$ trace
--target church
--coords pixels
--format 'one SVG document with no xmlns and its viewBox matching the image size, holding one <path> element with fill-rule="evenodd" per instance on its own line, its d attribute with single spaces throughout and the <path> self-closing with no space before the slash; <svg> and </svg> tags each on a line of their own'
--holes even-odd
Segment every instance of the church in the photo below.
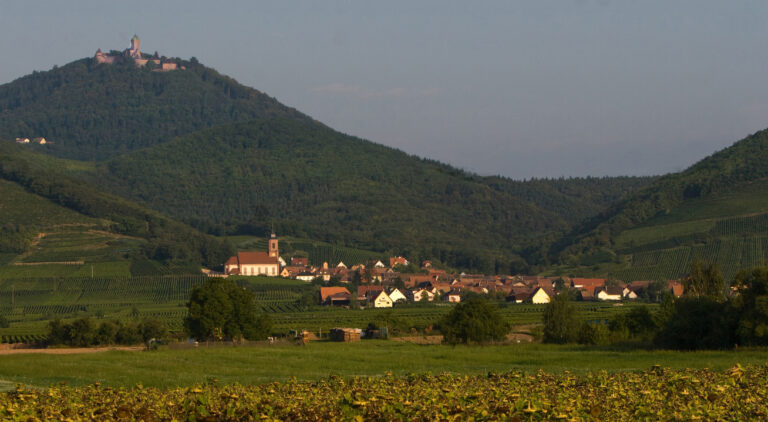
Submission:
<svg viewBox="0 0 768 422">
<path fill-rule="evenodd" d="M 267 252 L 238 252 L 236 256 L 230 257 L 224 265 L 224 273 L 228 275 L 232 275 L 255 276 L 259 275 L 274 276 L 279 276 L 280 272 L 280 264 L 278 238 L 273 232 L 269 239 Z"/>
</svg>

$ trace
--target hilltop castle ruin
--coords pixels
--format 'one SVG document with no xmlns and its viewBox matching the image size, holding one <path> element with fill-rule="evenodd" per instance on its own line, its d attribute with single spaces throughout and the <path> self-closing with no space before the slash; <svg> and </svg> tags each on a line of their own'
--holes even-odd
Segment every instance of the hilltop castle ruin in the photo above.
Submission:
<svg viewBox="0 0 768 422">
<path fill-rule="evenodd" d="M 115 54 L 114 53 L 106 54 L 99 49 L 95 53 L 94 59 L 96 63 L 111 64 L 124 62 L 126 58 L 132 58 L 137 67 L 145 67 L 150 61 L 157 67 L 153 70 L 162 71 L 170 71 L 185 68 L 177 63 L 164 57 L 160 57 L 156 54 L 152 56 L 141 53 L 140 48 L 140 38 L 135 34 L 130 40 L 131 46 L 121 53 Z"/>
</svg>

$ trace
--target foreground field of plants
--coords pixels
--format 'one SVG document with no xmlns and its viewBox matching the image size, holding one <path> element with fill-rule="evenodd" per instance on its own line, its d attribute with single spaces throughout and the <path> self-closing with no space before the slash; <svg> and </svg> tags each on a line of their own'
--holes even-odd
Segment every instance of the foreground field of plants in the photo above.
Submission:
<svg viewBox="0 0 768 422">
<path fill-rule="evenodd" d="M 14 391 L 0 395 L 0 417 L 4 420 L 323 420 L 467 420 L 643 420 L 752 420 L 768 418 L 768 366 L 736 366 L 726 371 L 698 370 L 673 370 L 655 367 L 643 372 L 591 373 L 585 375 L 512 372 L 480 376 L 440 375 L 387 375 L 374 378 L 352 378 L 332 377 L 312 382 L 284 382 L 249 386 L 237 385 L 217 386 L 214 380 L 205 385 L 186 388 L 162 389 L 137 387 L 114 389 L 96 384 L 83 388 L 62 387 L 30 391 L 19 385 Z"/>
</svg>

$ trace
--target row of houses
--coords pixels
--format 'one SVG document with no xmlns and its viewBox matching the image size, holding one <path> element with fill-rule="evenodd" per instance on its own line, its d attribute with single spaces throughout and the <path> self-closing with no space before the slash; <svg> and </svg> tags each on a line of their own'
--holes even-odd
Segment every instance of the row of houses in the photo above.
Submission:
<svg viewBox="0 0 768 422">
<path fill-rule="evenodd" d="M 20 144 L 31 144 L 29 143 L 44 145 L 48 143 L 48 141 L 43 137 L 38 137 L 30 139 L 31 138 L 22 137 L 18 137 L 14 140 Z"/>
<path fill-rule="evenodd" d="M 401 272 L 410 266 L 410 262 L 402 256 L 390 257 L 387 265 L 379 259 L 348 266 L 342 261 L 331 267 L 326 261 L 319 267 L 311 266 L 307 257 L 291 257 L 289 266 L 279 255 L 279 238 L 273 232 L 268 241 L 268 250 L 264 252 L 240 252 L 226 261 L 222 276 L 235 275 L 255 276 L 260 275 L 289 278 L 310 282 L 315 280 L 330 281 L 359 285 L 357 299 L 362 302 L 377 304 L 378 299 L 380 307 L 387 307 L 389 302 L 406 301 L 433 301 L 437 298 L 456 303 L 469 293 L 489 295 L 515 303 L 548 303 L 557 291 L 567 288 L 573 289 L 581 300 L 596 300 L 609 301 L 632 300 L 647 296 L 652 287 L 658 290 L 659 285 L 650 281 L 633 281 L 629 283 L 604 278 L 550 277 L 515 275 L 456 274 L 434 267 L 431 261 L 422 262 L 418 273 Z M 321 303 L 332 304 L 350 303 L 351 293 L 344 288 L 346 292 L 334 289 L 329 296 L 338 295 L 329 302 L 325 296 L 321 297 Z M 665 290 L 680 297 L 684 291 L 680 281 L 668 281 Z M 380 299 L 370 297 L 371 292 L 384 293 Z"/>
<path fill-rule="evenodd" d="M 558 278 L 557 282 L 545 277 L 533 277 L 517 276 L 507 280 L 479 281 L 473 278 L 457 278 L 450 282 L 424 281 L 414 285 L 403 287 L 379 284 L 371 285 L 359 285 L 355 294 L 345 287 L 321 287 L 320 303 L 326 305 L 339 305 L 346 306 L 350 304 L 354 294 L 358 303 L 380 308 L 392 307 L 396 302 L 413 302 L 442 300 L 448 302 L 460 302 L 467 293 L 487 294 L 505 298 L 508 302 L 542 304 L 549 303 L 556 294 L 566 288 L 571 289 L 579 299 L 607 301 L 636 300 L 649 288 L 651 281 L 636 281 L 631 283 L 609 282 L 605 279 L 574 278 L 566 280 Z M 669 281 L 666 285 L 666 291 L 678 297 L 683 294 L 682 284 L 677 281 Z"/>
<path fill-rule="evenodd" d="M 366 304 L 371 307 L 378 308 L 390 308 L 399 303 L 427 301 L 434 301 L 437 297 L 441 297 L 443 301 L 450 302 L 461 302 L 461 294 L 456 291 L 450 291 L 443 294 L 437 291 L 424 288 L 408 289 L 394 287 L 386 288 L 380 285 L 362 285 L 357 287 L 357 291 L 353 293 L 345 287 L 321 287 L 320 292 L 320 304 L 332 306 L 349 306 L 352 302 L 354 296 L 359 304 Z"/>
</svg>

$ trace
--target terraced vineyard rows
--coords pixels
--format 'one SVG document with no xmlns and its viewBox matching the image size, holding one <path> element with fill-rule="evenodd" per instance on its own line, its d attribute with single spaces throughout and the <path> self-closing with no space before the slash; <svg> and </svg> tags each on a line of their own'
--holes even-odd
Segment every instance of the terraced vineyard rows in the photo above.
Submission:
<svg viewBox="0 0 768 422">
<path fill-rule="evenodd" d="M 768 262 L 768 236 L 748 236 L 714 240 L 706 244 L 636 253 L 632 255 L 632 266 L 627 269 L 614 272 L 612 276 L 618 279 L 628 281 L 636 280 L 675 279 L 688 272 L 691 261 L 697 258 L 709 262 L 718 264 L 725 277 L 729 279 L 742 269 L 746 269 L 762 265 Z"/>
</svg>

